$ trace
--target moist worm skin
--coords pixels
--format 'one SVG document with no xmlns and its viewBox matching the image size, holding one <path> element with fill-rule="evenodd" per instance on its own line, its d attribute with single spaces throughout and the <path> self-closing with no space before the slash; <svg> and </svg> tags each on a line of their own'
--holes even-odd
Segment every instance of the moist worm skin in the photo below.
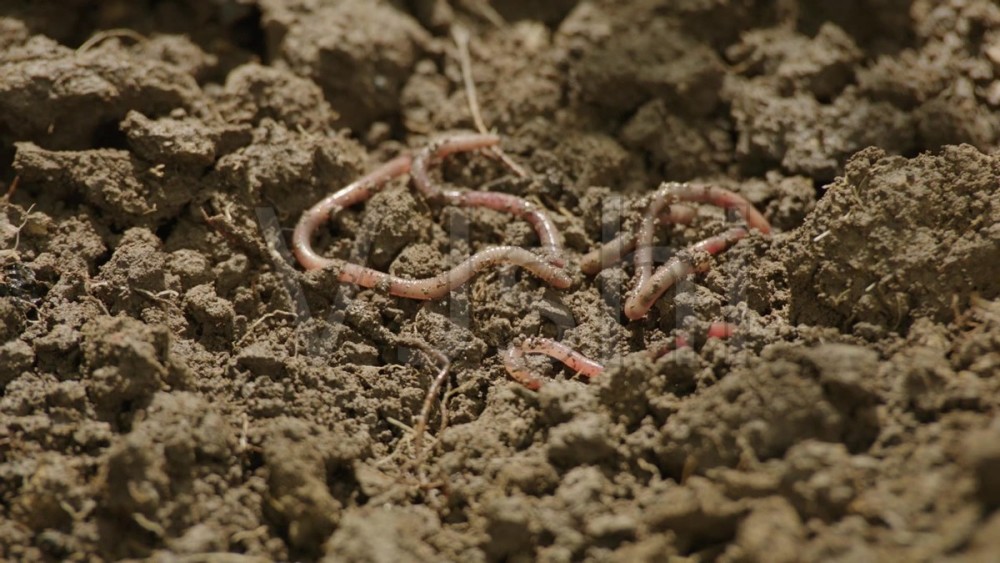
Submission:
<svg viewBox="0 0 1000 563">
<path fill-rule="evenodd" d="M 710 263 L 706 258 L 722 252 L 749 234 L 745 228 L 735 227 L 721 235 L 717 235 L 700 241 L 673 257 L 633 288 L 625 301 L 624 314 L 631 320 L 637 320 L 644 317 L 663 293 L 687 275 L 706 271 L 710 268 Z"/>
<path fill-rule="evenodd" d="M 583 273 L 589 275 L 595 275 L 604 269 L 620 261 L 629 253 L 635 249 L 637 241 L 637 234 L 632 233 L 620 235 L 596 249 L 584 255 L 581 260 L 580 268 Z M 666 210 L 658 215 L 659 225 L 678 224 L 690 224 L 696 216 L 696 209 L 685 205 L 675 204 L 669 206 Z"/>
<path fill-rule="evenodd" d="M 501 353 L 503 362 L 509 374 L 517 381 L 529 389 L 538 390 L 541 386 L 541 380 L 533 374 L 523 361 L 525 353 L 534 353 L 543 354 L 559 361 L 576 372 L 588 378 L 596 377 L 603 372 L 604 366 L 576 351 L 566 345 L 548 338 L 538 337 L 527 338 L 520 346 L 512 346 Z"/>
<path fill-rule="evenodd" d="M 638 233 L 621 235 L 587 254 L 581 259 L 581 271 L 588 275 L 595 275 L 606 267 L 616 263 L 638 246 L 642 245 L 642 249 L 651 259 L 653 230 L 658 226 L 673 224 L 690 224 L 694 220 L 696 212 L 693 208 L 675 202 L 707 203 L 726 208 L 736 208 L 741 210 L 748 225 L 764 234 L 769 234 L 771 229 L 769 223 L 749 201 L 732 191 L 717 187 L 674 183 L 669 183 L 662 186 L 651 198 Z M 646 221 L 654 221 L 650 226 Z M 643 239 L 647 241 L 643 246 Z"/>
<path fill-rule="evenodd" d="M 561 267 L 565 264 L 562 254 L 559 232 L 545 211 L 538 206 L 519 197 L 499 192 L 477 191 L 442 190 L 433 183 L 429 175 L 428 168 L 431 161 L 435 159 L 442 159 L 454 153 L 497 147 L 500 140 L 498 136 L 485 134 L 463 134 L 444 138 L 434 142 L 419 151 L 413 158 L 411 173 L 414 185 L 428 201 L 440 201 L 447 205 L 463 207 L 483 207 L 510 214 L 529 222 L 536 231 L 545 253 L 549 255 L 551 261 Z"/>
<path fill-rule="evenodd" d="M 659 268 L 654 279 L 653 268 L 653 237 L 664 208 L 678 201 L 707 203 L 725 208 L 735 208 L 740 210 L 748 225 L 766 235 L 771 231 L 770 224 L 750 202 L 738 194 L 720 187 L 674 183 L 665 183 L 655 194 L 649 204 L 638 229 L 634 264 L 636 272 L 634 287 L 625 302 L 625 315 L 631 320 L 641 319 L 649 311 L 655 301 L 671 286 L 685 275 L 707 269 L 707 263 L 695 263 L 696 255 L 705 252 L 711 255 L 721 252 L 748 234 L 747 229 L 741 227 L 731 229 L 724 234 L 709 238 L 695 244 Z"/>
<path fill-rule="evenodd" d="M 439 299 L 461 286 L 483 270 L 506 263 L 520 266 L 555 287 L 563 290 L 573 283 L 565 269 L 558 230 L 545 212 L 535 204 L 513 195 L 496 192 L 442 190 L 433 184 L 428 173 L 429 162 L 459 152 L 495 147 L 500 139 L 494 135 L 469 134 L 449 137 L 430 144 L 414 156 L 400 156 L 318 202 L 302 215 L 293 233 L 293 254 L 306 270 L 328 268 L 336 269 L 338 281 L 381 290 L 396 296 L 421 300 Z M 478 252 L 446 272 L 434 277 L 420 280 L 406 279 L 342 260 L 322 257 L 311 246 L 311 236 L 333 213 L 366 200 L 387 182 L 409 172 L 414 184 L 428 200 L 461 207 L 483 207 L 510 214 L 531 224 L 538 235 L 545 256 L 541 257 L 521 247 L 497 246 Z M 624 314 L 633 321 L 642 318 L 665 291 L 683 277 L 709 268 L 708 256 L 718 254 L 750 234 L 747 228 L 737 227 L 694 244 L 653 272 L 652 245 L 655 228 L 665 224 L 689 224 L 695 216 L 695 209 L 677 202 L 708 203 L 721 207 L 740 209 L 749 227 L 769 235 L 771 228 L 765 218 L 741 195 L 718 187 L 671 183 L 662 186 L 652 198 L 635 235 L 622 235 L 585 255 L 581 261 L 581 269 L 588 274 L 597 273 L 635 248 L 636 283 L 625 302 Z M 602 365 L 565 345 L 547 338 L 529 338 L 518 346 L 512 346 L 500 353 L 505 366 L 514 379 L 530 389 L 538 389 L 542 383 L 524 364 L 525 353 L 547 354 L 585 377 L 592 378 L 603 372 Z M 709 332 L 710 337 L 727 337 L 735 328 L 725 323 L 714 323 Z"/>
<path fill-rule="evenodd" d="M 512 264 L 523 268 L 559 289 L 566 289 L 572 285 L 572 278 L 561 268 L 553 265 L 546 260 L 523 248 L 512 246 L 498 246 L 479 251 L 461 263 L 437 276 L 420 280 L 403 278 L 345 261 L 327 259 L 327 265 L 339 267 L 338 280 L 368 288 L 375 288 L 396 296 L 419 300 L 429 300 L 440 299 L 463 285 L 475 275 L 493 266 Z"/>
<path fill-rule="evenodd" d="M 572 279 L 563 268 L 564 263 L 558 230 L 549 218 L 538 206 L 515 196 L 501 193 L 451 190 L 444 191 L 437 188 L 430 182 L 426 167 L 431 157 L 440 158 L 456 152 L 480 149 L 496 145 L 500 139 L 493 135 L 460 135 L 441 140 L 420 151 L 417 157 L 401 156 L 384 164 L 372 172 L 318 202 L 303 214 L 294 231 L 292 241 L 293 253 L 301 265 L 308 270 L 330 267 L 336 269 L 338 281 L 384 290 L 395 296 L 421 300 L 439 299 L 466 283 L 472 277 L 490 267 L 507 264 L 520 266 L 556 288 L 564 289 L 572 285 Z M 350 262 L 322 257 L 312 248 L 311 238 L 316 229 L 329 220 L 331 214 L 366 200 L 387 182 L 409 172 L 420 192 L 429 199 L 442 200 L 445 204 L 466 207 L 484 207 L 511 214 L 530 223 L 542 242 L 543 258 L 521 247 L 499 246 L 480 251 L 448 271 L 432 278 L 417 280 L 402 278 Z"/>
<path fill-rule="evenodd" d="M 442 195 L 442 191 L 430 179 L 428 168 L 432 159 L 442 159 L 457 152 L 466 152 L 496 146 L 501 142 L 499 136 L 487 134 L 461 134 L 443 138 L 431 143 L 416 153 L 413 158 L 411 176 L 415 187 L 430 201 L 438 200 Z"/>
<path fill-rule="evenodd" d="M 766 220 L 745 198 L 731 191 L 712 186 L 693 186 L 688 184 L 666 183 L 656 192 L 649 204 L 638 229 L 635 258 L 636 278 L 636 288 L 642 288 L 652 275 L 653 254 L 653 240 L 659 217 L 665 207 L 677 201 L 709 203 L 724 208 L 739 208 L 743 212 L 749 226 L 766 234 L 770 234 L 770 225 Z"/>
<path fill-rule="evenodd" d="M 634 288 L 625 299 L 624 314 L 631 320 L 638 320 L 645 316 L 665 291 L 683 277 L 693 273 L 707 270 L 710 266 L 709 257 L 722 252 L 749 234 L 748 227 L 734 227 L 721 234 L 696 242 L 653 272 L 653 237 L 656 228 L 665 224 L 689 224 L 695 216 L 695 210 L 676 202 L 707 203 L 725 208 L 736 208 L 740 210 L 747 225 L 766 235 L 771 231 L 770 224 L 756 208 L 740 195 L 726 189 L 710 186 L 669 183 L 663 185 L 652 197 L 642 218 L 638 232 L 634 235 L 622 235 L 583 256 L 580 270 L 591 275 L 618 261 L 634 248 L 636 277 Z M 524 355 L 532 352 L 550 356 L 589 379 L 603 372 L 604 366 L 565 345 L 546 338 L 529 338 L 519 345 L 513 345 L 501 353 L 502 360 L 511 377 L 529 389 L 538 390 L 543 382 L 525 365 Z M 728 338 L 737 328 L 730 323 L 718 322 L 711 325 L 708 332 L 708 338 Z M 677 347 L 687 346 L 686 338 L 678 336 Z M 655 358 L 660 355 L 650 352 Z"/>
<path fill-rule="evenodd" d="M 410 171 L 412 159 L 409 155 L 404 155 L 387 162 L 371 172 L 321 200 L 302 214 L 294 230 L 292 240 L 292 251 L 297 260 L 306 270 L 319 269 L 335 263 L 335 261 L 321 256 L 312 248 L 311 237 L 319 227 L 329 221 L 332 213 L 367 200 L 376 191 L 384 186 L 386 182 L 403 175 Z"/>
<path fill-rule="evenodd" d="M 510 214 L 526 221 L 534 228 L 540 240 L 544 253 L 552 264 L 562 268 L 565 264 L 565 260 L 562 255 L 559 231 L 545 212 L 535 204 L 513 195 L 496 192 L 468 191 L 447 190 L 441 192 L 443 199 L 450 205 L 461 207 L 483 207 Z"/>
<path fill-rule="evenodd" d="M 542 380 L 532 372 L 524 362 L 524 356 L 529 353 L 546 355 L 562 363 L 568 368 L 589 379 L 597 378 L 605 369 L 603 365 L 564 344 L 545 337 L 530 337 L 518 345 L 512 345 L 500 353 L 504 366 L 513 379 L 527 388 L 536 391 L 542 386 Z M 730 338 L 738 327 L 729 322 L 712 322 L 707 332 L 707 338 Z M 657 351 L 651 349 L 645 352 L 654 360 L 676 349 L 689 346 L 687 336 L 677 336 L 675 348 Z"/>
</svg>

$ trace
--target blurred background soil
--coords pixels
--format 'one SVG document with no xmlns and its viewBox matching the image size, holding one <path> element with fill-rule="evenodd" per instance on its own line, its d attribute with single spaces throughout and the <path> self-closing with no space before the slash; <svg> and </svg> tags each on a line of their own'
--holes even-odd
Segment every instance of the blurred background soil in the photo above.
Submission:
<svg viewBox="0 0 1000 563">
<path fill-rule="evenodd" d="M 0 558 L 21 561 L 92 561 L 144 558 L 160 561 L 666 561 L 995 561 L 1000 553 L 1000 9 L 994 0 L 552 0 L 240 0 L 188 1 L 0 0 L 0 216 Z M 762 210 L 777 229 L 770 239 L 756 233 L 714 261 L 714 268 L 671 289 L 644 320 L 628 323 L 619 310 L 633 267 L 620 263 L 561 292 L 512 267 L 484 273 L 444 301 L 421 303 L 339 284 L 330 272 L 304 273 L 288 259 L 286 240 L 303 209 L 389 158 L 448 132 L 472 129 L 452 27 L 470 31 L 472 69 L 486 123 L 501 134 L 506 151 L 532 173 L 520 179 L 482 155 L 455 155 L 441 166 L 441 182 L 516 194 L 550 209 L 572 260 L 636 221 L 646 195 L 664 181 L 700 180 L 739 191 Z M 360 207 L 344 211 L 316 238 L 322 251 L 407 277 L 428 277 L 491 244 L 537 245 L 528 225 L 493 212 L 431 206 L 400 180 Z M 512 383 L 496 354 L 520 337 L 552 336 L 609 365 L 590 386 L 547 359 L 532 364 L 550 379 L 537 394 Z M 411 430 L 435 372 L 412 338 L 444 352 L 451 360 L 444 425 L 436 408 L 420 456 Z M 723 212 L 704 208 L 693 225 L 663 229 L 658 245 L 677 249 L 725 229 Z M 641 351 L 673 340 L 682 330 L 694 345 L 654 361 Z M 731 340 L 705 340 L 707 323 L 724 320 L 739 326 Z"/>
</svg>

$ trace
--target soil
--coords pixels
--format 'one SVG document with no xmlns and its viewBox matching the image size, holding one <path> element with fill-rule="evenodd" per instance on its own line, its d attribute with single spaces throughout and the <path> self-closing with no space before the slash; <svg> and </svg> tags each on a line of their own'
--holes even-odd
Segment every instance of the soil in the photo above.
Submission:
<svg viewBox="0 0 1000 563">
<path fill-rule="evenodd" d="M 995 561 L 1000 555 L 1000 6 L 994 0 L 781 0 L 561 0 L 552 2 L 447 0 L 6 1 L 0 2 L 0 179 L 7 192 L 0 214 L 0 558 L 19 561 L 441 561 Z M 443 301 L 419 302 L 338 283 L 332 271 L 301 272 L 286 247 L 301 211 L 389 158 L 448 132 L 473 130 L 451 27 L 470 30 L 473 75 L 486 123 L 500 133 L 505 151 L 531 173 L 522 179 L 481 154 L 450 156 L 434 174 L 450 186 L 511 192 L 551 209 L 573 265 L 582 253 L 635 224 L 648 195 L 663 181 L 707 181 L 746 195 L 776 227 L 772 236 L 751 235 L 665 295 L 645 319 L 628 323 L 620 309 L 634 270 L 626 261 L 560 291 L 511 266 L 485 272 Z M 528 225 L 493 211 L 446 208 L 424 200 L 402 180 L 336 216 L 315 240 L 323 252 L 407 277 L 431 277 L 477 250 L 498 244 L 538 245 Z M 553 337 L 608 365 L 590 385 L 547 358 L 531 362 L 547 381 L 534 393 L 508 377 L 497 352 L 532 334 Z M 447 385 L 418 452 L 412 429 L 437 368 L 414 338 L 451 359 Z M 725 229 L 725 213 L 706 206 L 692 225 L 662 229 L 658 257 Z M 642 351 L 672 343 L 681 334 L 692 344 L 655 360 Z M 706 339 L 710 321 L 737 324 L 729 340 Z"/>
</svg>

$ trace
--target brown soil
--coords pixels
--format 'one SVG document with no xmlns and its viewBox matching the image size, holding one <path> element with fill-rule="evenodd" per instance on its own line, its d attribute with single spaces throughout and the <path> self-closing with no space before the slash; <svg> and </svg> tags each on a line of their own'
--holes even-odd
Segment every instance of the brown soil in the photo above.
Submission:
<svg viewBox="0 0 1000 563">
<path fill-rule="evenodd" d="M 1000 5 L 993 0 L 781 0 L 561 0 L 557 1 L 385 0 L 48 1 L 0 2 L 0 182 L 17 188 L 0 205 L 0 554 L 8 560 L 323 561 L 659 561 L 682 555 L 689 561 L 994 561 L 1000 556 Z M 773 221 L 774 237 L 752 236 L 714 261 L 715 268 L 670 289 L 644 321 L 626 322 L 619 309 L 633 267 L 618 264 L 561 292 L 512 267 L 484 273 L 445 301 L 421 303 L 339 284 L 330 272 L 302 273 L 286 254 L 289 230 L 306 207 L 379 163 L 437 134 L 473 128 L 450 30 L 455 23 L 471 30 L 473 71 L 486 122 L 501 133 L 506 151 L 533 173 L 520 180 L 482 155 L 455 156 L 441 166 L 443 182 L 518 194 L 552 210 L 573 258 L 635 222 L 643 197 L 665 180 L 707 180 L 743 193 Z M 324 252 L 408 277 L 427 277 L 490 244 L 538 244 L 527 225 L 494 212 L 440 209 L 398 181 L 363 206 L 340 213 L 317 239 Z M 590 386 L 546 359 L 534 363 L 549 379 L 537 394 L 510 381 L 496 353 L 528 334 L 556 337 L 609 365 Z M 445 429 L 435 408 L 423 459 L 417 458 L 410 431 L 436 370 L 405 338 L 422 340 L 451 358 Z M 693 226 L 664 229 L 661 245 L 675 250 L 725 228 L 722 212 L 705 208 Z M 654 362 L 640 351 L 672 341 L 680 329 L 693 335 L 693 345 Z M 730 341 L 704 339 L 710 320 L 739 325 Z M 88 43 L 95 32 L 126 29 Z"/>
</svg>

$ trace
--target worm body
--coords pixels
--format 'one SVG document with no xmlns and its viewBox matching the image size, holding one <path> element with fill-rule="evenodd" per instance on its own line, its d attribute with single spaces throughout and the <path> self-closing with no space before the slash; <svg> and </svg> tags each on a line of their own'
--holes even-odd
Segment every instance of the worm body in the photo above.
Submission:
<svg viewBox="0 0 1000 563">
<path fill-rule="evenodd" d="M 461 134 L 443 138 L 431 143 L 416 153 L 413 159 L 411 175 L 415 187 L 427 199 L 432 201 L 439 199 L 442 195 L 442 191 L 431 181 L 429 173 L 429 166 L 432 160 L 436 159 L 440 160 L 449 155 L 459 152 L 467 152 L 497 146 L 500 140 L 498 136 L 487 134 Z"/>
<path fill-rule="evenodd" d="M 709 257 L 722 252 L 749 234 L 745 228 L 735 227 L 723 234 L 714 236 L 698 242 L 673 257 L 654 272 L 650 269 L 645 276 L 639 275 L 635 286 L 626 299 L 623 312 L 631 320 L 636 320 L 645 316 L 659 298 L 671 287 L 687 275 L 707 271 L 710 267 Z"/>
<path fill-rule="evenodd" d="M 497 192 L 442 190 L 432 182 L 428 169 L 431 162 L 455 153 L 498 147 L 499 137 L 487 134 L 466 134 L 447 137 L 430 144 L 416 154 L 397 157 L 340 190 L 320 200 L 303 214 L 296 226 L 292 238 L 293 253 L 304 269 L 334 268 L 339 281 L 382 290 L 392 295 L 419 300 L 439 299 L 468 282 L 473 276 L 492 267 L 508 264 L 521 267 L 556 288 L 565 289 L 573 283 L 566 270 L 558 229 L 542 208 L 514 195 Z M 517 246 L 498 246 L 479 251 L 446 272 L 427 279 L 406 279 L 347 261 L 322 257 L 312 248 L 311 237 L 315 231 L 341 209 L 364 202 L 389 181 L 408 173 L 418 191 L 428 200 L 459 207 L 482 207 L 512 215 L 529 223 L 537 233 L 542 247 L 541 255 Z M 683 277 L 710 268 L 710 257 L 725 250 L 749 234 L 749 228 L 769 235 L 771 228 L 766 219 L 743 197 L 726 189 L 710 186 L 670 183 L 662 186 L 651 198 L 636 233 L 622 235 L 583 256 L 580 263 L 582 272 L 593 275 L 635 250 L 635 283 L 625 301 L 624 314 L 633 321 L 644 317 L 665 291 Z M 687 248 L 653 271 L 653 238 L 657 227 L 668 224 L 690 224 L 697 212 L 685 203 L 706 203 L 729 209 L 739 209 L 747 227 L 734 227 L 722 234 L 707 238 Z M 588 379 L 602 374 L 604 366 L 563 344 L 547 338 L 534 337 L 503 351 L 501 356 L 506 369 L 514 379 L 529 389 L 538 389 L 542 382 L 524 363 L 525 354 L 545 354 Z M 727 323 L 712 323 L 708 337 L 726 338 L 736 327 Z M 684 337 L 677 337 L 677 346 L 687 345 Z"/>
<path fill-rule="evenodd" d="M 564 344 L 545 337 L 530 337 L 518 345 L 513 345 L 501 352 L 501 358 L 506 369 L 513 379 L 528 389 L 537 390 L 541 388 L 542 381 L 526 364 L 523 357 L 527 354 L 541 354 L 546 355 L 560 362 L 570 369 L 590 380 L 600 375 L 606 369 L 601 363 L 586 356 Z M 736 326 L 726 322 L 714 322 L 709 325 L 706 337 L 724 339 L 732 336 L 736 330 Z M 647 355 L 654 360 L 677 349 L 689 346 L 688 337 L 682 334 L 677 336 L 673 346 L 656 350 L 646 350 Z"/>
<path fill-rule="evenodd" d="M 515 265 L 525 269 L 554 287 L 565 290 L 573 281 L 565 269 L 558 229 L 541 208 L 514 195 L 495 192 L 441 190 L 431 182 L 426 166 L 432 158 L 442 158 L 450 154 L 495 146 L 500 140 L 494 135 L 469 134 L 447 137 L 421 150 L 416 157 L 402 156 L 387 162 L 372 172 L 318 202 L 303 214 L 294 231 L 292 241 L 293 254 L 305 269 L 336 268 L 338 281 L 368 288 L 377 288 L 399 297 L 421 300 L 439 299 L 461 286 L 477 274 L 491 267 L 507 264 Z M 389 181 L 410 172 L 415 187 L 427 198 L 460 207 L 483 207 L 510 214 L 531 224 L 541 241 L 543 257 L 523 248 L 512 246 L 497 246 L 480 251 L 446 272 L 431 278 L 416 280 L 403 278 L 350 262 L 323 257 L 312 248 L 311 237 L 316 230 L 330 219 L 331 214 L 350 206 L 364 202 Z"/>
<path fill-rule="evenodd" d="M 410 171 L 412 159 L 408 154 L 389 161 L 370 173 L 316 203 L 301 215 L 293 233 L 292 246 L 293 255 L 306 270 L 319 269 L 334 264 L 333 260 L 322 257 L 312 248 L 311 237 L 319 227 L 329 221 L 331 214 L 350 206 L 366 201 L 376 191 L 389 181 Z"/>
<path fill-rule="evenodd" d="M 580 267 L 582 272 L 588 275 L 595 275 L 604 269 L 621 261 L 623 257 L 635 249 L 637 242 L 637 234 L 631 233 L 621 235 L 604 244 L 599 248 L 584 255 L 581 260 Z M 696 209 L 680 204 L 670 205 L 658 215 L 659 225 L 678 224 L 690 224 L 695 219 Z"/>
<path fill-rule="evenodd" d="M 502 354 L 502 359 L 509 374 L 517 381 L 529 389 L 536 390 L 541 387 L 541 380 L 531 372 L 524 361 L 524 355 L 528 353 L 544 354 L 559 361 L 572 370 L 588 378 L 596 377 L 603 372 L 604 366 L 576 351 L 566 345 L 548 338 L 538 337 L 533 337 L 527 339 L 519 345 L 509 347 Z"/>
<path fill-rule="evenodd" d="M 636 238 L 635 266 L 636 276 L 633 289 L 625 301 L 625 314 L 631 321 L 644 317 L 658 298 L 677 281 L 688 274 L 706 270 L 709 266 L 707 261 L 700 261 L 699 255 L 715 255 L 749 234 L 746 228 L 741 227 L 733 228 L 722 235 L 715 236 L 696 243 L 653 272 L 653 238 L 665 208 L 678 201 L 708 203 L 725 208 L 738 209 L 749 227 L 768 235 L 771 230 L 770 225 L 760 212 L 743 197 L 729 190 L 713 186 L 667 183 L 658 190 L 650 202 L 640 224 Z"/>
</svg>

